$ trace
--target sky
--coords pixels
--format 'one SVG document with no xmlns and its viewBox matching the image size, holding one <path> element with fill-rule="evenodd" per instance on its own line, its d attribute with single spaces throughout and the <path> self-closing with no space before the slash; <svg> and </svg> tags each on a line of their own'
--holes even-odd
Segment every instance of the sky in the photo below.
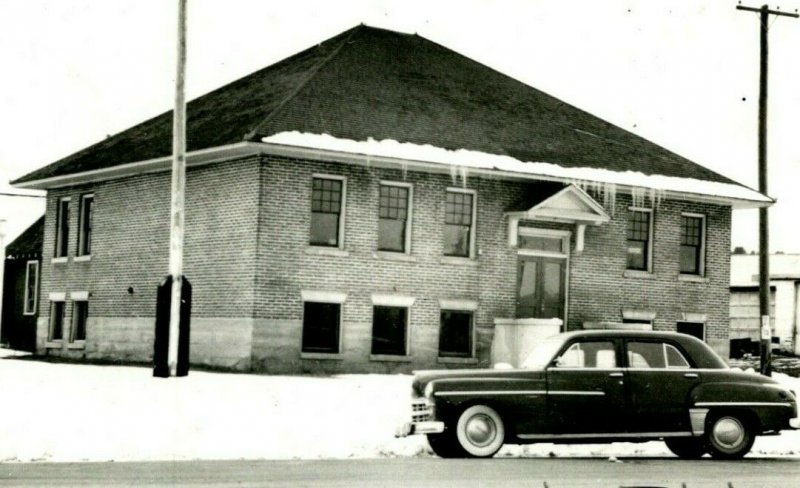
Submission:
<svg viewBox="0 0 800 488">
<path fill-rule="evenodd" d="M 757 188 L 757 146 L 759 14 L 735 10 L 736 1 L 718 0 L 641 0 L 505 1 L 363 0 L 268 2 L 253 0 L 188 0 L 187 97 L 194 98 L 326 39 L 360 23 L 405 32 L 415 32 L 648 139 L 751 188 Z M 0 58 L 5 66 L 0 82 L 0 193 L 38 193 L 10 188 L 7 182 L 173 107 L 177 0 L 0 0 Z M 800 206 L 800 193 L 794 190 L 800 178 L 800 90 L 800 69 L 796 50 L 800 43 L 800 20 L 774 16 L 770 22 L 769 151 L 769 194 L 779 201 L 770 210 L 770 250 L 800 253 L 800 233 L 793 214 Z M 0 217 L 8 243 L 43 213 L 43 198 L 0 196 Z M 758 249 L 757 210 L 735 210 L 731 245 Z M 789 12 L 800 8 L 800 0 L 769 5 Z"/>
</svg>

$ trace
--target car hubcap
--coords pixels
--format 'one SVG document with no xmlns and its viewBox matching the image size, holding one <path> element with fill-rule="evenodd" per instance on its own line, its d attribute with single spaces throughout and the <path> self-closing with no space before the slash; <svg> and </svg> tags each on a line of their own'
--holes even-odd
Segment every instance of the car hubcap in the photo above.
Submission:
<svg viewBox="0 0 800 488">
<path fill-rule="evenodd" d="M 476 415 L 469 419 L 465 427 L 466 435 L 470 442 L 477 446 L 485 446 L 492 442 L 496 435 L 496 427 L 492 419 L 485 415 Z"/>
<path fill-rule="evenodd" d="M 741 444 L 744 438 L 744 427 L 738 420 L 730 417 L 724 417 L 716 422 L 713 429 L 713 435 L 715 440 L 724 448 L 734 448 Z"/>
</svg>

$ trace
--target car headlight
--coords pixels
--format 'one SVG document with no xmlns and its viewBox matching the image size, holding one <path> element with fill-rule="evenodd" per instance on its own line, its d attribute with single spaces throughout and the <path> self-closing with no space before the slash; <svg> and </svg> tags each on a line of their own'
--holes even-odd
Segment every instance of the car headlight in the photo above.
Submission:
<svg viewBox="0 0 800 488">
<path fill-rule="evenodd" d="M 433 383 L 431 382 L 426 385 L 426 386 L 424 390 L 424 397 L 428 399 L 432 398 L 433 390 Z"/>
</svg>

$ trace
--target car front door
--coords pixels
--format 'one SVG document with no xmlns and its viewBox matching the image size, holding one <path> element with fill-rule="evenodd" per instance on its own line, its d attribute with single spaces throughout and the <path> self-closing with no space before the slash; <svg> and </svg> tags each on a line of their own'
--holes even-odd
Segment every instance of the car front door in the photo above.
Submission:
<svg viewBox="0 0 800 488">
<path fill-rule="evenodd" d="M 593 340 L 583 339 L 569 344 L 547 370 L 547 392 L 548 418 L 552 427 L 552 434 L 568 436 L 618 434 L 626 431 L 627 405 L 625 391 L 625 371 L 621 366 L 620 343 L 615 340 Z"/>
<path fill-rule="evenodd" d="M 700 381 L 700 371 L 692 366 L 686 354 L 675 344 L 659 340 L 628 340 L 625 344 L 628 382 L 630 390 L 630 401 L 632 412 L 631 422 L 635 432 L 658 433 L 691 433 L 691 428 L 688 405 L 690 392 Z"/>
</svg>

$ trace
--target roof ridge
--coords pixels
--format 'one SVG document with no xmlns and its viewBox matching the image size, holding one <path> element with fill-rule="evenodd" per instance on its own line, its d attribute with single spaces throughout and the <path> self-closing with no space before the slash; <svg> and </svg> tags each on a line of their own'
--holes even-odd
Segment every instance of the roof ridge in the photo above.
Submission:
<svg viewBox="0 0 800 488">
<path fill-rule="evenodd" d="M 244 135 L 243 140 L 248 141 L 253 139 L 260 131 L 266 125 L 293 99 L 307 86 L 310 81 L 314 79 L 322 67 L 326 65 L 329 61 L 338 55 L 344 45 L 354 36 L 356 32 L 364 27 L 364 23 L 350 29 L 350 33 L 342 39 L 339 45 L 333 49 L 331 53 L 322 60 L 317 66 L 312 69 L 306 79 L 304 80 L 281 101 L 274 110 L 273 110 L 259 123 L 254 126 L 252 130 Z"/>
</svg>

